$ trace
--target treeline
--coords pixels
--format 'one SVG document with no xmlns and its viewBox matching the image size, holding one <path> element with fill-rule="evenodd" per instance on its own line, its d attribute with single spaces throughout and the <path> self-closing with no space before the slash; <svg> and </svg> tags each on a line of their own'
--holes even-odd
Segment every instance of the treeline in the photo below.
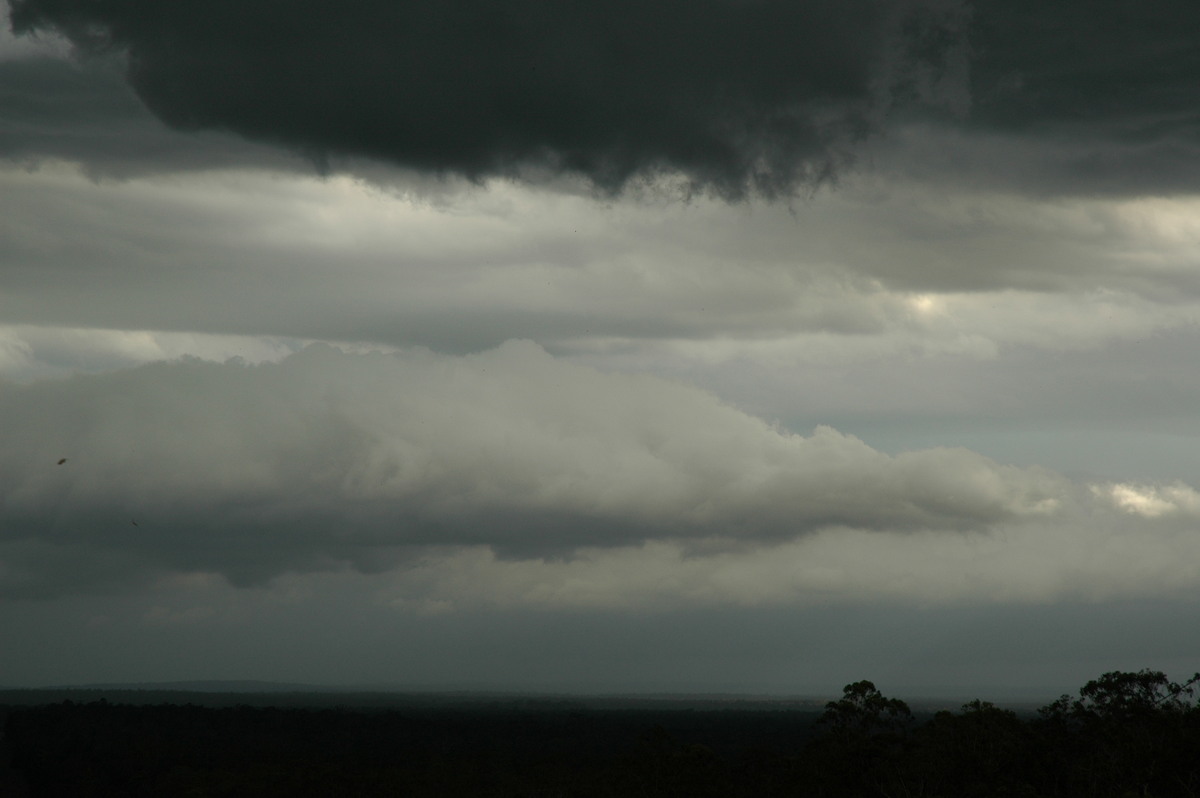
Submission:
<svg viewBox="0 0 1200 798">
<path fill-rule="evenodd" d="M 1200 706 L 1192 699 L 1200 674 L 1180 685 L 1157 671 L 1108 673 L 1025 718 L 981 700 L 930 716 L 915 717 L 905 702 L 882 695 L 870 681 L 852 683 L 823 712 L 723 710 L 599 710 L 525 704 L 413 710 L 313 709 L 252 707 L 138 706 L 101 701 L 6 708 L 3 748 L 8 761 L 0 793 L 35 798 L 122 796 L 524 796 L 953 796 L 959 798 L 1014 796 L 1157 796 L 1200 796 Z"/>
</svg>

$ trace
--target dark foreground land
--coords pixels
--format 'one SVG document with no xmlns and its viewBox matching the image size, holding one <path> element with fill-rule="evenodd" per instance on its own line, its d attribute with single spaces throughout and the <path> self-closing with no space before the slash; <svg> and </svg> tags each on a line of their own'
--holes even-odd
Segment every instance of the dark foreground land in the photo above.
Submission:
<svg viewBox="0 0 1200 798">
<path fill-rule="evenodd" d="M 881 695 L 869 681 L 847 685 L 842 699 L 817 708 L 782 704 L 630 702 L 465 698 L 448 699 L 312 695 L 241 696 L 242 704 L 230 706 L 231 696 L 188 694 L 195 702 L 179 703 L 179 694 L 113 693 L 99 700 L 83 692 L 48 704 L 29 692 L 0 693 L 0 795 L 15 798 L 118 796 L 547 796 L 1165 796 L 1200 796 L 1200 708 L 1192 698 L 1200 676 L 1178 685 L 1157 672 L 1109 673 L 1026 717 L 978 700 L 953 711 L 915 717 L 903 701 Z"/>
</svg>

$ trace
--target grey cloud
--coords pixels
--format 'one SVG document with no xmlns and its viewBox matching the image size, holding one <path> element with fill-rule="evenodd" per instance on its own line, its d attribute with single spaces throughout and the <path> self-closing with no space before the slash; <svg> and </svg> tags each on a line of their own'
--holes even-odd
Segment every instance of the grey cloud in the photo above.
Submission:
<svg viewBox="0 0 1200 798">
<path fill-rule="evenodd" d="M 463 352 L 493 347 L 508 338 L 531 338 L 549 346 L 574 339 L 609 336 L 648 339 L 770 335 L 789 330 L 829 330 L 841 333 L 881 333 L 905 314 L 904 303 L 871 280 L 836 266 L 808 266 L 847 250 L 850 261 L 865 262 L 863 237 L 853 226 L 854 206 L 811 202 L 801 227 L 784 209 L 738 209 L 730 219 L 723 204 L 703 200 L 685 208 L 621 203 L 605 207 L 592 200 L 506 186 L 464 195 L 444 210 L 416 199 L 393 198 L 344 177 L 321 181 L 264 174 L 152 179 L 92 184 L 66 166 L 32 173 L 0 171 L 0 264 L 7 290 L 0 294 L 0 317 L 14 324 L 278 335 L 338 341 L 362 340 Z M 866 224 L 882 229 L 885 221 L 878 212 Z"/>
<path fill-rule="evenodd" d="M 792 360 L 758 362 L 746 357 L 701 367 L 682 359 L 657 368 L 662 372 L 684 378 L 759 416 L 779 419 L 790 428 L 803 429 L 820 422 L 857 435 L 873 447 L 893 452 L 939 444 L 963 446 L 1008 463 L 1038 463 L 1072 475 L 1101 475 L 1122 480 L 1142 478 L 1200 480 L 1195 455 L 1200 429 L 1194 408 L 1200 405 L 1200 338 L 1191 324 L 1177 331 L 1148 330 L 1123 340 L 1054 351 L 1041 346 L 1001 345 L 993 356 L 950 352 L 919 355 L 897 348 L 873 357 L 810 359 L 802 346 Z M 1028 320 L 1017 318 L 1011 324 L 1028 324 Z"/>
<path fill-rule="evenodd" d="M 53 565 L 60 555 L 85 564 L 80 551 L 120 557 L 133 575 L 163 570 L 219 572 L 238 584 L 256 584 L 284 572 L 328 569 L 345 564 L 364 570 L 389 569 L 431 547 L 486 545 L 514 558 L 565 555 L 582 546 L 621 546 L 662 539 L 741 545 L 782 540 L 824 528 L 963 530 L 1052 513 L 1069 486 L 1051 472 L 1002 466 L 966 450 L 930 450 L 889 457 L 828 428 L 803 437 L 784 434 L 694 388 L 643 376 L 609 375 L 556 361 L 531 343 L 512 343 L 477 356 L 451 357 L 417 351 L 392 355 L 351 355 L 318 345 L 275 364 L 181 362 L 1 389 L 0 413 L 5 420 L 1 461 L 3 591 L 23 595 L 74 589 Z"/>
<path fill-rule="evenodd" d="M 1194 211 L 1190 202 L 1115 203 L 1108 201 L 1026 203 L 1015 197 L 945 191 L 902 183 L 873 193 L 867 180 L 846 180 L 840 189 L 809 200 L 794 218 L 783 206 L 735 208 L 704 199 L 687 206 L 624 202 L 609 204 L 506 184 L 460 195 L 444 207 L 385 193 L 341 175 L 324 181 L 260 173 L 203 175 L 92 184 L 68 166 L 46 166 L 36 173 L 0 170 L 0 316 L 10 323 L 133 330 L 172 330 L 427 346 L 442 351 L 475 352 L 511 338 L 531 338 L 559 353 L 614 342 L 762 340 L 819 331 L 847 344 L 911 334 L 915 349 L 974 339 L 989 347 L 1014 342 L 1055 347 L 1061 340 L 1103 342 L 1115 330 L 1150 329 L 1191 312 L 1176 304 L 1200 293 L 1200 283 L 1188 243 Z M 909 291 L 971 291 L 975 304 L 952 300 L 950 314 L 918 314 Z M 1121 310 L 1121 296 L 1097 306 L 1081 293 L 1097 289 L 1134 294 L 1135 305 Z M 1005 295 L 1004 287 L 1054 293 Z M 1090 318 L 1087 335 L 1076 334 L 1080 315 Z"/>
<path fill-rule="evenodd" d="M 1063 120 L 1049 127 L 1026 130 L 1005 126 L 991 126 L 984 119 L 971 123 L 937 124 L 925 119 L 891 127 L 887 137 L 874 140 L 861 148 L 860 159 L 871 164 L 876 173 L 919 182 L 1046 197 L 1073 196 L 1109 197 L 1189 194 L 1200 185 L 1200 137 L 1189 125 L 1162 124 L 1158 132 L 1131 139 L 1102 125 L 1093 128 L 1084 120 Z"/>
<path fill-rule="evenodd" d="M 53 158 L 82 163 L 91 176 L 121 178 L 167 170 L 229 168 L 250 165 L 279 168 L 294 167 L 302 162 L 284 152 L 215 131 L 181 132 L 164 128 L 143 105 L 124 80 L 120 66 L 115 59 L 96 59 L 83 66 L 58 58 L 40 56 L 0 61 L 0 158 L 34 165 L 43 159 Z"/>
<path fill-rule="evenodd" d="M 147 106 L 170 126 L 183 130 L 219 129 L 298 150 L 320 161 L 339 156 L 371 156 L 425 171 L 463 174 L 475 178 L 543 170 L 582 174 L 603 190 L 616 191 L 637 177 L 681 172 L 692 186 L 735 198 L 752 191 L 774 196 L 825 177 L 895 104 L 907 96 L 923 103 L 944 103 L 946 61 L 964 53 L 958 5 L 930 0 L 808 0 L 592 0 L 574 3 L 359 0 L 350 3 L 180 2 L 10 0 L 13 30 L 61 32 L 84 52 L 127 52 L 130 82 Z"/>
<path fill-rule="evenodd" d="M 135 596 L 71 597 L 49 602 L 5 602 L 0 609 L 8 638 L 37 642 L 5 648 L 5 686 L 196 679 L 199 668 L 212 678 L 273 680 L 378 687 L 585 692 L 736 692 L 837 697 L 849 674 L 866 673 L 886 686 L 884 691 L 910 700 L 937 694 L 957 703 L 978 695 L 991 700 L 1018 698 L 1044 703 L 1109 669 L 1136 669 L 1149 661 L 1173 673 L 1190 674 L 1200 653 L 1200 641 L 1179 631 L 1179 619 L 1195 617 L 1200 609 L 1197 599 L 940 606 L 900 601 L 850 603 L 846 605 L 682 608 L 674 611 L 558 609 L 415 614 L 376 604 L 374 581 L 350 577 L 286 580 L 304 598 L 282 602 L 274 592 L 234 592 L 222 586 L 156 591 Z"/>
</svg>

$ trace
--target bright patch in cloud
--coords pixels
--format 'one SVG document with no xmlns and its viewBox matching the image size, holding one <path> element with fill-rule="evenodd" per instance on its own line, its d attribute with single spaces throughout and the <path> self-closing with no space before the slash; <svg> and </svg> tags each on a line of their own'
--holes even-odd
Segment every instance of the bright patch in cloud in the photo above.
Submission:
<svg viewBox="0 0 1200 798">
<path fill-rule="evenodd" d="M 1143 485 L 1118 483 L 1105 486 L 1095 486 L 1092 490 L 1096 495 L 1108 498 L 1114 506 L 1127 513 L 1139 515 L 1146 518 L 1156 518 L 1179 514 L 1200 516 L 1200 492 L 1182 483 L 1159 487 Z"/>
</svg>

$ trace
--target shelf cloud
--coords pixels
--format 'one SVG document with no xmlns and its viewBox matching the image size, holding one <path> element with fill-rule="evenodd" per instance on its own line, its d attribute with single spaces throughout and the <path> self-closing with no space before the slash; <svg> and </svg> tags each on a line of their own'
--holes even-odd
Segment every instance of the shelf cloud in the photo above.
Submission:
<svg viewBox="0 0 1200 798">
<path fill-rule="evenodd" d="M 494 350 L 462 358 L 420 351 L 356 355 L 318 344 L 276 363 L 179 361 L 2 389 L 0 413 L 14 430 L 0 460 L 5 514 L 6 591 L 75 589 L 79 582 L 52 584 L 65 569 L 48 568 L 49 551 L 86 561 L 83 551 L 126 561 L 125 568 L 219 572 L 240 585 L 261 582 L 284 572 L 317 570 L 349 564 L 367 571 L 391 568 L 411 553 L 430 548 L 485 545 L 512 559 L 570 555 L 581 548 L 629 546 L 662 539 L 715 549 L 753 547 L 839 527 L 904 533 L 917 530 L 982 531 L 999 522 L 1053 516 L 1069 493 L 1069 483 L 1045 469 L 1004 466 L 964 449 L 935 449 L 888 456 L 826 426 L 807 436 L 784 433 L 696 388 L 648 376 L 614 375 L 558 361 L 530 342 L 510 342 Z M 21 573 L 21 562 L 45 573 Z"/>
</svg>

